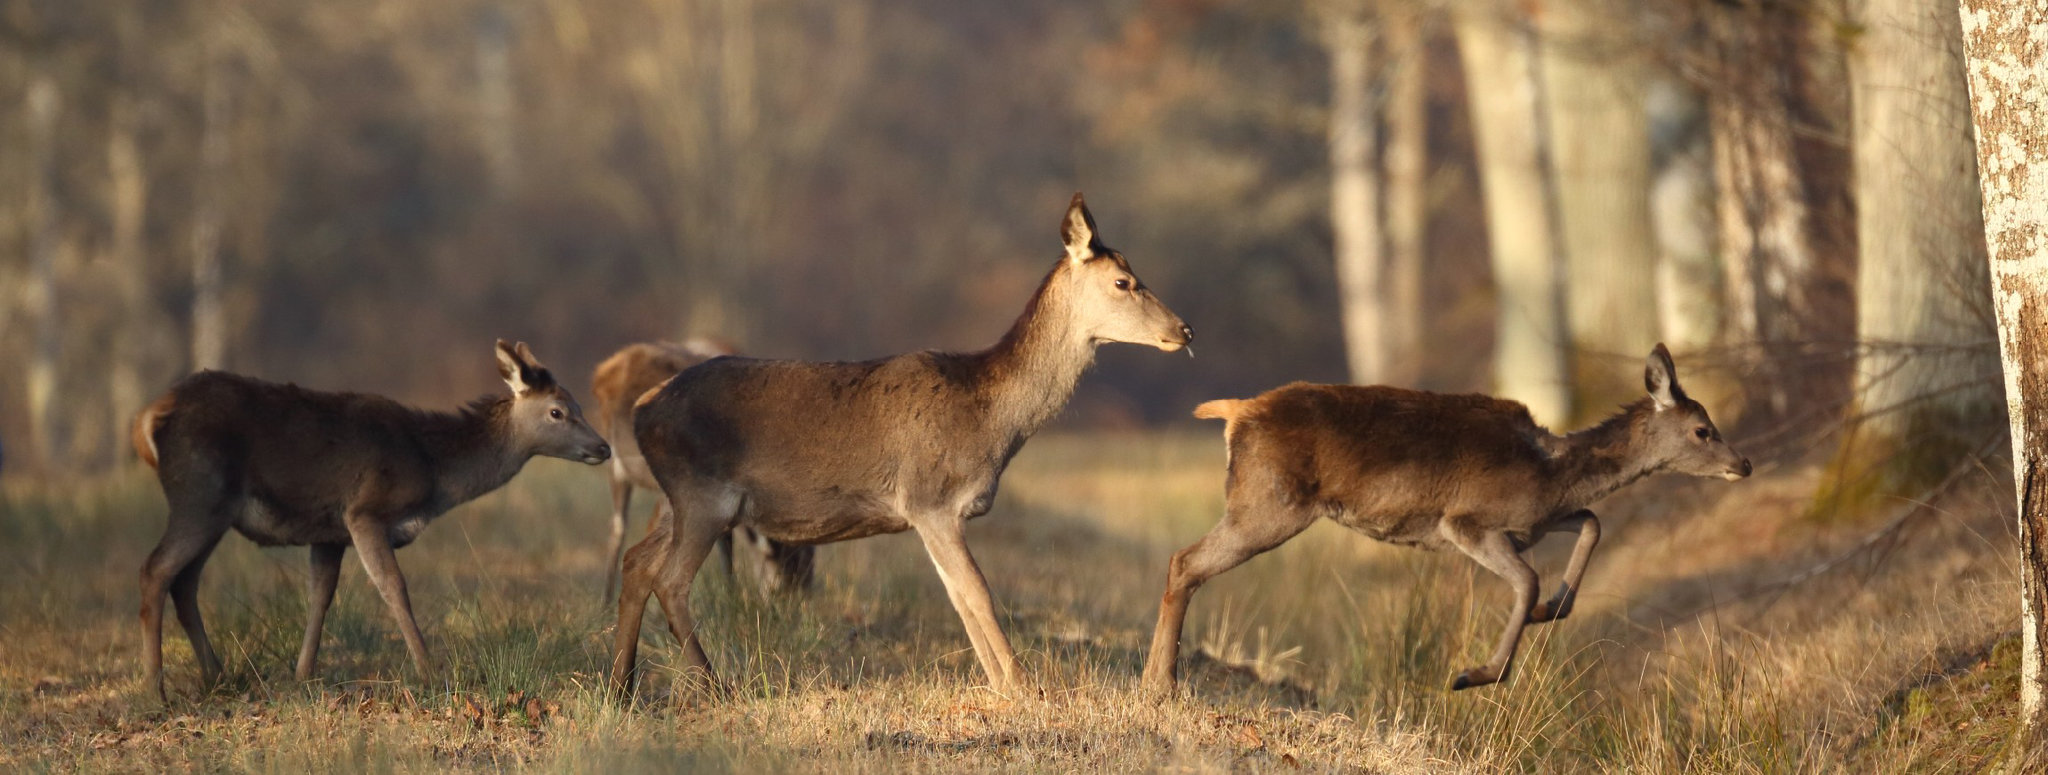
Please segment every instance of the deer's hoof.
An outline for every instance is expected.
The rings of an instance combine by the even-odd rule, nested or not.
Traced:
[[[1570,603],[1556,604],[1546,602],[1539,604],[1532,608],[1527,620],[1531,624],[1536,624],[1552,622],[1564,619],[1570,614]]]
[[[1465,670],[1457,675],[1452,682],[1451,691],[1457,691],[1492,684],[1498,682],[1499,678],[1492,670],[1484,667],[1478,667]]]

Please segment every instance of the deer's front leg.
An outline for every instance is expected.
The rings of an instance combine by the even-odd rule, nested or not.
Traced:
[[[964,520],[941,518],[933,525],[918,526],[918,530],[968,634],[982,668],[997,692],[1008,695],[1021,688],[1022,678],[1011,646],[996,621],[990,594],[984,577],[971,555],[964,539]]]
[[[1529,616],[1529,623],[1542,623],[1565,618],[1570,614],[1591,554],[1599,541],[1600,529],[1598,520],[1590,510],[1581,510],[1552,527],[1551,531],[1564,531],[1576,528],[1579,534],[1563,577],[1562,584],[1553,598],[1534,607]]]
[[[369,513],[352,510],[345,518],[354,546],[358,551],[366,573],[385,601],[400,628],[416,667],[423,678],[432,674],[429,658],[412,612],[406,585],[395,559],[395,551],[390,543],[385,523]]]
[[[1451,688],[1455,691],[1498,682],[1508,676],[1521,633],[1536,602],[1538,581],[1535,572],[1520,557],[1513,542],[1505,532],[1479,529],[1468,521],[1454,518],[1445,520],[1442,527],[1444,533],[1461,551],[1508,582],[1513,589],[1514,601],[1502,637],[1487,665],[1465,670],[1455,677]]]

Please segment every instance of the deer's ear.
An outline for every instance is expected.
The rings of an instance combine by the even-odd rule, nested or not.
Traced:
[[[1077,191],[1071,201],[1070,206],[1062,222],[1061,232],[1068,259],[1071,263],[1078,264],[1098,255],[1102,247],[1094,219],[1086,206],[1081,192]]]
[[[1645,387],[1659,410],[1667,409],[1675,406],[1686,397],[1676,377],[1675,364],[1665,344],[1659,343],[1647,357],[1645,371]]]
[[[496,341],[495,351],[501,377],[515,396],[524,394],[530,387],[524,378],[523,370],[519,355],[514,346],[502,339]]]
[[[516,397],[534,390],[547,388],[552,385],[551,373],[534,358],[530,349],[524,342],[513,344],[501,339],[496,342],[495,351],[501,376]]]

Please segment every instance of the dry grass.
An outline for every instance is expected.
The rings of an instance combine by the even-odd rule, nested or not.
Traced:
[[[999,770],[1745,772],[1973,770],[1999,754],[2009,728],[2011,649],[1991,649],[2017,622],[2012,542],[1992,478],[1908,523],[1897,541],[1788,587],[1778,584],[1857,546],[1874,522],[1799,522],[1819,475],[1810,466],[1764,473],[1742,484],[1654,479],[1602,507],[1606,538],[1572,620],[1531,630],[1517,674],[1507,684],[1453,695],[1444,689],[1455,670],[1483,659],[1505,605],[1505,587],[1461,559],[1381,546],[1326,525],[1212,582],[1198,594],[1189,624],[1188,696],[1155,706],[1134,692],[1167,558],[1216,520],[1221,496],[1221,443],[1203,433],[1044,437],[1026,448],[1010,471],[999,507],[970,532],[1038,694],[1009,700],[986,692],[947,599],[914,537],[896,535],[824,548],[819,591],[799,603],[735,594],[714,561],[695,597],[707,649],[742,697],[711,704],[679,690],[665,666],[675,653],[661,625],[649,622],[650,678],[634,708],[607,703],[598,690],[613,613],[599,602],[604,487],[595,471],[543,460],[507,488],[446,517],[401,555],[439,672],[426,681],[409,676],[403,647],[358,567],[347,567],[323,651],[323,681],[303,686],[288,678],[302,616],[303,550],[262,550],[231,536],[210,564],[201,597],[230,674],[227,687],[201,698],[184,638],[167,625],[169,708],[140,692],[134,577],[164,518],[154,483],[139,475],[53,488],[13,482],[0,503],[0,770],[500,769]],[[1569,541],[1537,550],[1538,570],[1553,579]]]

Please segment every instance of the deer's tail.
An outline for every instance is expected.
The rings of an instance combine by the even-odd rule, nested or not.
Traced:
[[[135,418],[132,428],[132,443],[138,458],[144,463],[153,469],[159,466],[159,456],[155,437],[165,416],[172,407],[172,396],[166,395],[144,408]]]
[[[1222,419],[1228,423],[1236,420],[1246,401],[1242,399],[1220,399],[1206,402],[1199,405],[1193,410],[1193,416],[1199,419]]]

